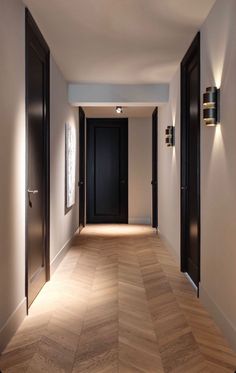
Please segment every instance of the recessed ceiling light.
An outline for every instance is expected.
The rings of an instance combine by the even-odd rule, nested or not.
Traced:
[[[117,106],[116,109],[117,114],[122,114],[123,112],[123,108],[121,106]]]

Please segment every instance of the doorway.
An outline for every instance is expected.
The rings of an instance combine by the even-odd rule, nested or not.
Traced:
[[[198,33],[186,54],[181,64],[181,270],[187,273],[198,288],[200,280],[200,33]]]
[[[82,230],[85,225],[85,122],[86,120],[84,111],[81,106],[80,108],[79,106],[79,184],[78,182],[79,190],[79,227],[80,231]]]
[[[128,223],[128,119],[124,118],[119,119],[115,118],[107,119],[100,119],[87,119],[87,223]]]
[[[158,182],[157,177],[158,171],[157,173],[158,152],[158,133],[157,129],[158,119],[158,108],[155,108],[152,115],[152,180],[151,185],[152,183],[152,227],[157,229],[158,225]]]
[[[50,278],[49,255],[49,171],[50,164],[49,159],[49,72],[50,54],[49,49],[29,11],[26,9],[26,137],[27,155],[26,170],[27,174],[26,187],[27,187],[26,194],[26,294],[28,307],[30,306],[46,282]]]

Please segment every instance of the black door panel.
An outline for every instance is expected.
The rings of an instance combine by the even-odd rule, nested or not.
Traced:
[[[200,35],[198,34],[194,40],[189,50],[183,60],[181,66],[181,267],[182,271],[187,272],[196,285],[198,286],[200,279]]]
[[[85,225],[85,123],[86,117],[85,119],[85,114],[82,108],[80,106],[79,111],[79,161],[80,165],[79,166],[79,215],[79,224],[81,230]]]
[[[126,119],[87,119],[87,173],[87,223],[128,223],[128,123]]]
[[[48,146],[49,122],[49,107],[48,103],[49,89],[49,51],[43,40],[33,20],[27,10],[26,15],[26,80],[27,102],[27,189],[26,193],[27,213],[26,236],[27,257],[26,264],[27,273],[26,274],[27,279],[26,290],[29,307],[47,280],[49,272],[48,254],[47,252],[48,248],[49,202],[49,165],[49,150]]]
[[[157,171],[158,145],[157,141],[157,137],[158,131],[157,133],[158,114],[158,110],[156,107],[152,115],[152,183],[151,181],[152,187],[152,227],[157,229],[158,225],[158,188]]]

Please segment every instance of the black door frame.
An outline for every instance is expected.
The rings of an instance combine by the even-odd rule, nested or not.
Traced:
[[[79,230],[81,231],[85,225],[85,123],[86,119],[84,111],[81,106],[80,108],[79,106],[79,180],[78,184],[79,190]],[[81,202],[82,199],[82,204]]]
[[[151,181],[152,187],[152,227],[157,229],[158,225],[158,172],[157,168],[158,164],[158,132],[157,128],[158,124],[158,108],[156,107],[153,112],[152,117],[152,183]]]
[[[200,126],[201,122],[200,113],[201,113],[200,106],[200,32],[198,32],[185,56],[184,57],[181,64],[181,272],[187,272],[187,229],[186,229],[188,222],[188,177],[187,173],[188,161],[187,157],[188,153],[188,135],[187,104],[188,97],[187,74],[187,64],[193,55],[197,55],[199,71],[199,96],[198,100],[199,112],[199,120],[198,135],[196,139],[197,143],[197,167],[198,189],[197,197],[198,209],[198,218],[197,216],[199,237],[198,238],[198,266],[199,270],[198,277],[198,283],[197,287],[199,287],[200,277],[200,206]]]
[[[27,242],[28,230],[27,232],[28,224],[28,194],[27,190],[28,186],[28,88],[28,47],[30,44],[30,34],[33,34],[38,40],[42,48],[44,49],[47,56],[46,58],[45,95],[45,101],[46,105],[45,109],[46,115],[45,114],[44,151],[44,163],[45,167],[44,171],[45,183],[45,194],[44,198],[45,208],[44,224],[45,246],[45,259],[46,281],[50,281],[50,50],[31,14],[26,7],[25,14],[25,33],[26,37],[25,56],[25,68],[26,90],[26,162],[26,180],[25,203],[25,214],[26,218],[25,223],[25,235],[26,239],[25,244],[25,293],[27,301],[27,311],[29,307],[28,300],[28,251]]]
[[[91,125],[93,125],[93,122],[101,123],[105,128],[112,121],[114,125],[122,123],[122,130],[125,135],[125,140],[122,146],[121,152],[124,158],[126,158],[126,162],[125,169],[123,169],[123,174],[122,178],[126,181],[123,186],[123,191],[124,197],[121,205],[122,215],[122,221],[118,220],[113,222],[117,224],[123,223],[121,224],[128,224],[128,185],[129,181],[128,174],[128,156],[129,152],[128,147],[129,147],[128,140],[128,118],[87,118],[86,125],[86,185],[86,223],[90,223],[89,217],[90,215],[88,200],[89,196],[89,178],[90,174],[88,170],[93,168],[89,155],[90,144],[89,143],[89,137],[90,139],[89,133]],[[108,224],[112,222],[108,219],[104,224]],[[94,222],[93,220],[93,224],[99,224],[99,221]]]

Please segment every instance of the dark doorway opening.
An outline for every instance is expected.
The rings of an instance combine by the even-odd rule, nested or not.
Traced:
[[[49,252],[49,194],[50,190],[49,183],[49,167],[50,169],[49,150],[50,132],[49,127],[50,123],[49,110],[49,74],[50,54],[49,49],[29,11],[26,9],[26,137],[27,152],[26,171],[27,175],[26,182],[26,286],[26,294],[28,307],[30,306],[45,283],[50,277]]]
[[[84,111],[80,106],[79,108],[79,180],[78,184],[79,188],[79,227],[80,231],[82,230],[85,225],[85,122],[86,120]]]
[[[152,183],[151,181],[152,187],[152,227],[157,229],[158,225],[158,173],[157,169],[158,165],[158,133],[157,129],[158,121],[158,108],[155,108],[152,115]]]
[[[128,223],[128,119],[107,119],[100,119],[87,119],[87,223]]]
[[[198,33],[186,54],[181,64],[181,270],[187,273],[198,288],[200,280],[200,33]]]

